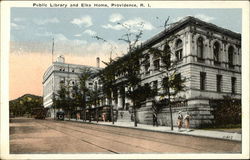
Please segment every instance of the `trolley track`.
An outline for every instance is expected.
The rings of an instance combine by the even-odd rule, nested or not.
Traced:
[[[101,136],[97,134],[92,133],[92,135],[91,136],[91,132],[94,132],[89,130],[88,131],[84,131],[72,128],[73,127],[69,127],[61,126],[57,124],[58,125],[53,125],[57,127],[61,127],[60,129],[51,127],[50,128],[56,130],[60,132],[71,136],[72,134],[72,132],[68,133],[68,132],[64,130],[67,129],[69,131],[79,132],[80,133],[89,136],[89,137],[87,137],[91,139],[88,141],[89,140],[83,140],[83,139],[76,136],[74,136],[74,137],[90,144],[96,145],[97,146],[103,149],[105,149],[109,151],[114,153],[119,154],[118,151],[111,150],[106,148],[99,145],[93,144],[95,143],[90,142],[90,140],[93,140],[90,137],[94,137],[95,139],[99,139],[100,141],[104,139],[107,141],[109,141],[111,143],[117,143],[128,146],[129,147],[137,148],[138,150],[141,149],[148,152],[155,153],[160,151],[156,150],[155,150],[151,148],[146,148],[142,146],[134,144],[128,143],[126,141],[122,141],[116,140],[113,138],[108,138],[104,136]],[[39,123],[39,124],[49,128],[48,125]],[[63,131],[61,130],[62,128],[63,130]],[[85,127],[84,129],[86,129]],[[112,133],[111,131],[110,133]],[[131,135],[130,137],[132,137]],[[125,139],[125,136],[124,137]]]
[[[70,134],[57,128],[51,127],[50,126],[43,123],[37,122],[35,122],[42,126],[50,129],[55,130],[58,132],[68,135],[76,139],[80,140],[84,142],[92,145],[105,150],[112,153],[119,154],[119,153],[109,149],[103,147],[99,145],[93,143],[89,141],[85,140],[73,135],[74,134]],[[65,129],[69,129],[68,127],[64,127],[64,129],[67,128]],[[73,130],[72,128],[71,130]],[[76,131],[75,129],[74,131]]]
[[[93,123],[66,121],[44,120],[38,120],[27,118],[15,118],[10,125],[12,130],[10,133],[10,152],[13,153],[85,153],[105,153],[109,154],[134,153],[240,153],[241,149],[241,143],[199,137],[191,136],[185,136],[173,134],[141,130],[130,128],[105,125],[91,124]]]
[[[97,125],[84,123],[80,123],[64,121],[60,122],[61,121],[51,121],[51,122],[59,127],[81,133],[88,134],[88,135],[92,133],[95,137],[97,137],[101,139],[106,139],[114,142],[123,144],[148,150],[151,152],[159,152],[159,150],[155,150],[151,148],[146,148],[142,146],[135,144],[131,144],[130,142],[120,141],[121,137],[124,139],[128,137],[133,141],[134,139],[138,139],[143,141],[147,141],[150,143],[159,143],[159,145],[167,146],[167,145],[178,148],[182,148],[184,149],[188,148],[189,151],[194,152],[207,152],[212,151],[206,147],[204,147],[201,145],[194,145],[190,146],[190,144],[184,143],[179,143],[175,141],[176,142],[171,142],[169,138],[165,138],[168,136],[164,136],[164,138],[160,138],[152,132],[152,134],[143,135],[143,131],[134,131],[136,130],[130,129],[126,129],[122,128],[118,130],[118,129],[114,127]],[[220,149],[215,152],[222,152],[226,151],[222,148],[220,148]],[[110,134],[114,135],[114,138],[107,138],[108,136],[106,135],[112,135]],[[173,136],[177,139],[179,139],[175,137],[182,137],[178,135],[171,135]],[[66,128],[65,124],[70,124],[72,128],[68,126]],[[73,128],[72,127],[74,127],[72,126],[77,127],[77,129]],[[129,130],[133,130],[133,133],[129,131]],[[205,144],[207,145],[205,146],[209,145],[211,144]],[[194,137],[190,137],[191,139]]]

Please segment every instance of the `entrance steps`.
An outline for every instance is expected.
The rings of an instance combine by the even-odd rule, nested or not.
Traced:
[[[130,115],[129,111],[125,110],[119,110],[118,113],[118,117],[117,122],[131,122],[131,113]]]

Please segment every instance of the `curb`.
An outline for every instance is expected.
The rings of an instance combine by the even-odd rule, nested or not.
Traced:
[[[154,130],[145,128],[140,128],[128,126],[122,126],[110,124],[97,123],[93,122],[88,122],[73,120],[64,120],[66,121],[82,123],[98,125],[110,126],[112,127],[125,128],[141,130],[145,131],[156,132],[164,133],[168,134],[172,134],[186,136],[198,137],[205,138],[221,140],[227,141],[242,142],[242,139],[233,139],[233,137],[229,135],[225,135],[222,137],[216,137],[204,135],[190,134],[185,133],[185,131],[183,134],[183,131],[181,132],[165,130],[165,131],[158,130]],[[223,132],[222,133],[226,134],[226,133],[234,135],[236,133]],[[211,131],[209,132],[213,132],[215,131]],[[112,123],[111,121],[110,123]],[[239,135],[241,135],[240,133]]]

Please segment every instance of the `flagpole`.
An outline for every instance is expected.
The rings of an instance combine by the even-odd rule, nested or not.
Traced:
[[[54,48],[54,39],[53,37],[52,50],[52,63],[53,65],[53,60]]]

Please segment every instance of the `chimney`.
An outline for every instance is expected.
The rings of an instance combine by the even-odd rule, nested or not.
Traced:
[[[96,59],[96,63],[98,69],[100,66],[100,58],[98,57]]]

